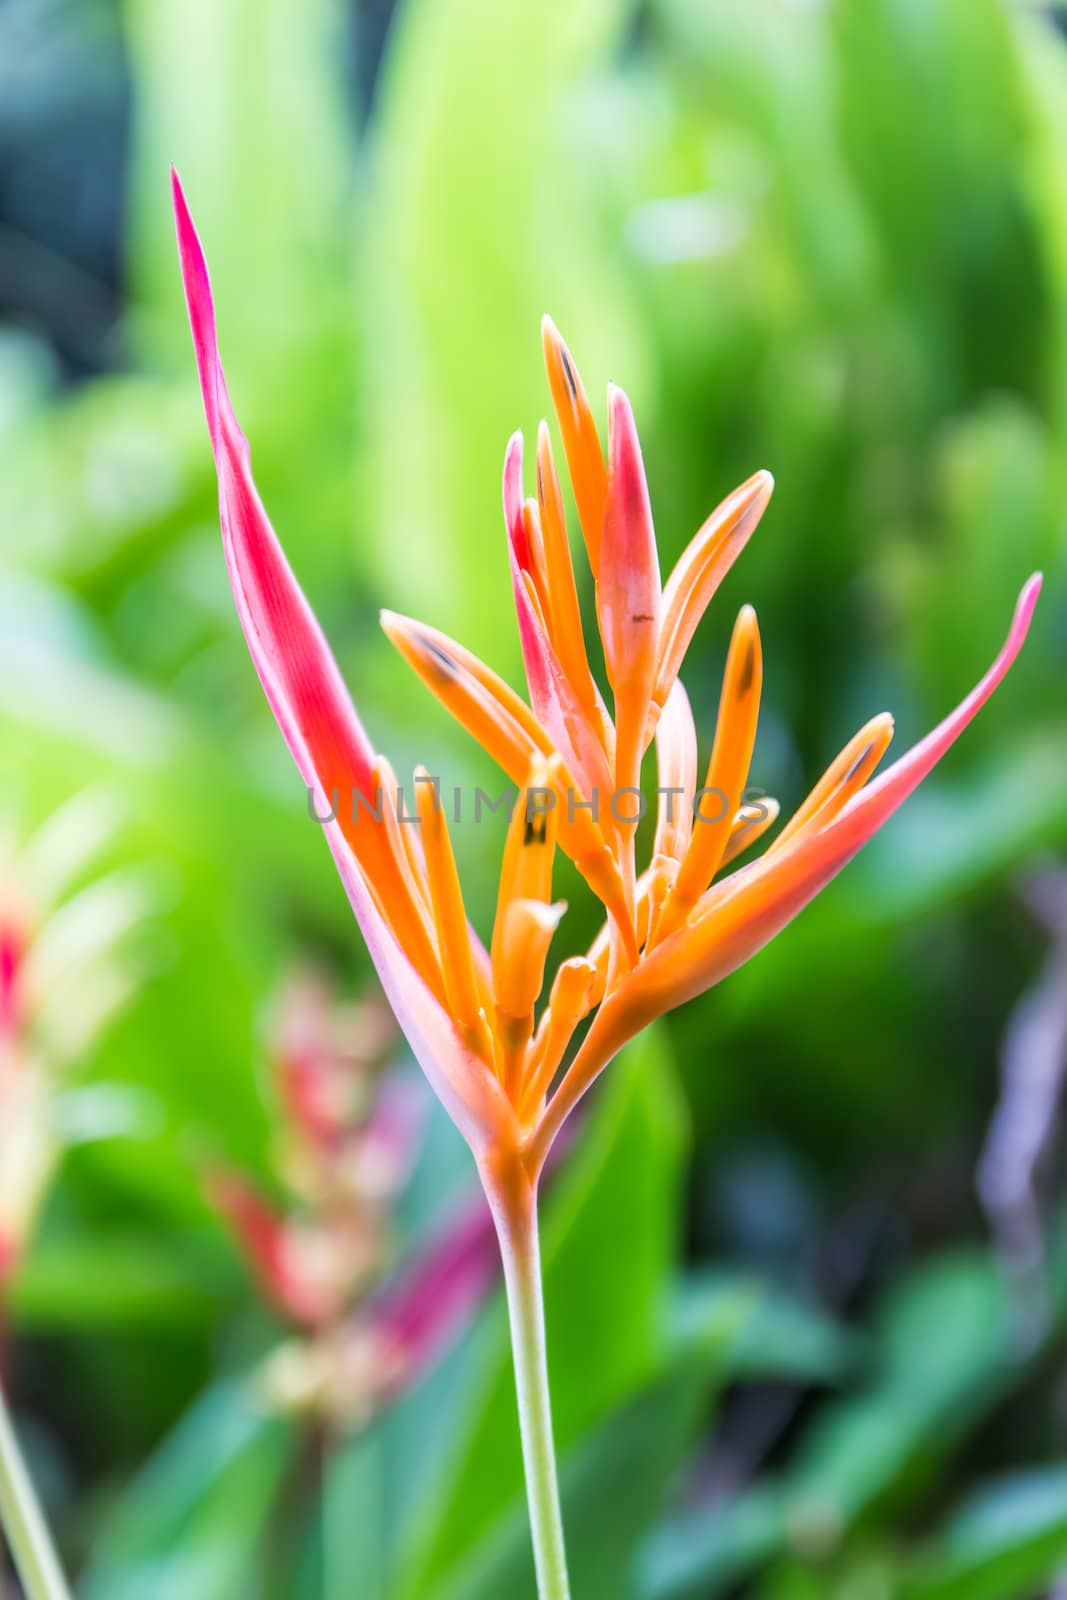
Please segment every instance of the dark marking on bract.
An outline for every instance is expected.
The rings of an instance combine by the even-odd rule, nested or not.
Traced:
[[[545,813],[540,811],[532,815],[527,814],[524,836],[524,846],[543,845],[547,842],[547,821]]]
[[[870,741],[854,760],[842,779],[842,786],[847,784],[853,777],[872,752],[874,744]]]
[[[655,620],[653,614],[647,613],[638,613],[630,615],[632,623],[650,623]]]
[[[751,638],[748,643],[747,650],[738,687],[738,698],[743,697],[749,692],[755,675],[755,643]]]
[[[420,634],[419,642],[423,651],[437,672],[451,680],[459,678],[459,666],[447,652],[430,639]]]
[[[578,394],[576,378],[571,366],[568,354],[565,349],[561,349],[561,359],[565,375],[573,401],[577,402]]]

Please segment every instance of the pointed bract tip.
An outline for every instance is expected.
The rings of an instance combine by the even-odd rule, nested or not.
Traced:
[[[418,639],[418,625],[413,619],[383,607],[379,613],[379,625],[386,636],[394,645]]]
[[[1031,575],[1022,588],[1016,604],[1005,648],[1013,659],[1026,637],[1043,583],[1043,572],[1037,571]]]
[[[192,232],[195,238],[195,230],[189,206],[181,179],[176,167],[172,165],[170,170],[171,182],[172,203],[180,239],[185,232]]]
[[[609,416],[609,424],[617,411],[620,415],[633,416],[632,407],[625,390],[614,382],[609,381],[607,387],[607,396]]]
[[[613,463],[623,452],[641,460],[641,446],[631,402],[624,389],[613,383],[609,383],[607,392],[608,406],[608,456]]]
[[[172,168],[172,195],[180,270],[209,433],[216,455],[222,447],[221,430],[228,426],[236,440],[241,436],[236,421],[229,409],[219,358],[211,283],[205,254],[177,172]],[[227,414],[224,419],[220,412],[224,406]]]
[[[521,519],[522,501],[523,436],[521,430],[516,430],[509,439],[505,454],[503,474],[503,499],[506,522],[510,534],[516,532],[516,519]]]
[[[1020,594],[1017,610],[1021,613],[1025,612],[1028,622],[1032,613],[1038,597],[1043,586],[1044,578],[1043,572],[1039,570],[1034,572],[1027,581]]]
[[[541,330],[543,355],[545,360],[546,369],[550,376],[554,368],[561,371],[573,396],[578,385],[578,380],[568,346],[551,316],[546,313],[542,318]]]
[[[548,903],[531,900],[523,901],[524,916],[530,923],[547,933],[554,933],[560,924],[569,907],[565,899]]]
[[[728,498],[724,504],[740,505],[747,525],[749,524],[754,511],[761,515],[768,503],[775,487],[775,481],[773,475],[765,469],[760,469],[743,482]]]
[[[879,752],[877,759],[887,750],[895,734],[895,719],[891,712],[883,712],[872,716],[856,736],[856,741],[862,736],[866,736],[866,744],[853,766],[856,767],[862,765],[863,760],[875,750]]]

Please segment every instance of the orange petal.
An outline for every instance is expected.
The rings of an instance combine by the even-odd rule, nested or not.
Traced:
[[[657,826],[653,854],[682,860],[691,838],[694,800],[696,788],[698,752],[697,736],[689,698],[679,679],[674,685],[656,729],[658,808]]]
[[[753,845],[777,820],[780,810],[778,800],[767,797],[746,803],[737,813],[722,863],[723,867],[731,863],[741,854]]]
[[[378,755],[372,770],[372,780],[377,798],[376,813],[381,819],[380,825],[369,813],[364,817],[362,810],[356,827],[380,827],[389,846],[372,886],[382,909],[414,966],[439,1001],[445,999],[445,988],[437,952],[429,932],[430,910],[423,866],[414,833],[414,816],[401,809],[403,804],[395,774],[384,756]]]
[[[762,685],[762,653],[755,611],[747,605],[740,611],[731,640],[724,677],[714,742],[703,791],[696,804],[692,835],[660,934],[677,925],[689,912],[719,869],[728,844],[748,775],[755,739]]]
[[[608,845],[598,823],[576,794],[565,772],[561,781],[563,789],[559,822],[559,844],[610,915],[619,934],[627,960],[632,964],[638,959],[639,945],[630,903],[615,853]]]
[[[648,871],[643,879],[647,904],[646,931],[642,946],[650,948],[659,941],[663,928],[664,911],[669,904],[677,883],[680,863],[673,855],[657,854],[653,858]],[[639,930],[642,924],[641,909],[639,904]]]
[[[881,713],[870,720],[849,742],[835,759],[770,848],[768,854],[779,851],[797,836],[813,827],[822,827],[841,811],[850,798],[863,787],[879,763],[891,741],[894,729],[893,717],[888,713]]]
[[[494,757],[513,782],[524,784],[533,753],[553,754],[553,741],[517,694],[475,656],[440,631],[385,610],[381,615],[383,630],[427,686],[477,741]],[[630,959],[636,959],[637,947],[625,891],[615,854],[608,844],[598,820],[604,797],[589,803],[582,799],[576,779],[567,769],[559,772],[559,844],[620,927]]]
[[[542,338],[546,368],[554,406],[562,437],[581,527],[592,572],[597,575],[607,493],[607,472],[596,428],[582,383],[569,352],[550,317],[544,316],[542,323]]]
[[[523,1046],[531,1034],[534,1007],[543,987],[544,967],[552,937],[566,909],[564,901],[549,905],[539,901],[515,900],[506,907],[500,922],[499,935],[494,935],[494,992],[498,1010],[508,1021],[520,1023],[524,1029]]]
[[[553,747],[550,737],[518,695],[472,653],[436,629],[386,610],[381,612],[381,624],[386,635],[435,696],[516,783],[524,783],[533,751],[549,753]]]
[[[558,779],[558,764],[536,755],[531,761],[523,788],[518,796],[510,819],[499,883],[497,915],[498,921],[507,903],[516,898],[538,899],[547,903],[551,898],[552,877],[559,822],[559,804],[555,786]]]
[[[533,1031],[534,1007],[541,990],[549,946],[564,907],[549,905],[558,825],[556,794],[552,786],[553,768],[542,757],[533,758],[527,783],[517,800],[509,826],[501,872],[491,951],[493,993],[497,1011],[497,1033],[502,1045],[506,1087],[511,1098],[517,1101],[525,1055]]]
[[[447,1001],[450,1009],[477,1047],[485,1044],[485,1025],[481,1010],[471,939],[456,864],[437,784],[424,767],[418,767],[414,776],[416,802],[429,891]]]
[[[547,1008],[536,1038],[520,1105],[520,1117],[525,1118],[535,1111],[548,1092],[576,1028],[591,1009],[596,973],[595,966],[584,957],[571,957],[561,963],[554,979]]]
[[[694,633],[713,595],[754,531],[773,492],[774,482],[769,472],[757,472],[722,502],[705,522],[678,561],[665,586],[654,702],[664,706]]]

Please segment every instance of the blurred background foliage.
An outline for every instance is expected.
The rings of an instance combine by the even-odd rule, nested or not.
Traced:
[[[1035,1600],[1067,1582],[1067,1259],[1058,1104],[1067,1051],[1067,897],[1054,865],[1067,843],[1067,46],[1055,8],[984,0],[5,0],[0,7],[0,804],[24,835],[77,792],[104,784],[122,805],[106,864],[150,881],[126,1009],[63,1073],[112,1109],[68,1145],[26,1256],[3,1290],[9,1384],[64,1554],[90,1600],[195,1593],[202,1599],[492,1600],[532,1595],[501,1306],[495,1296],[442,1363],[365,1431],[328,1439],[256,1403],[246,1378],[278,1330],[203,1193],[204,1163],[224,1159],[268,1181],[273,1115],[263,1076],[265,1007],[287,972],[311,961],[353,994],[368,972],[345,902],[244,653],[218,548],[215,492],[175,264],[166,166],[179,166],[212,263],[227,370],[267,503],[377,741],[403,774],[417,758],[459,785],[495,779],[390,653],[375,624],[380,604],[426,617],[517,676],[498,492],[504,442],[546,410],[537,318],[551,308],[596,396],[611,376],[636,402],[665,565],[734,483],[765,465],[779,485],[761,530],[697,636],[687,685],[709,734],[729,628],[742,599],[758,605],[769,659],[754,779],[790,805],[870,711],[890,706],[910,743],[973,683],[1002,639],[1019,584],[1038,565],[1048,576],[1031,641],[1007,685],[923,792],[801,922],[726,985],[676,1015],[610,1073],[550,1195],[548,1312],[576,1594],[587,1600],[752,1595],[761,1600]],[[452,1132],[434,1119],[398,1231],[401,1253],[472,1179]],[[457,834],[475,920],[488,927],[500,841],[490,827]],[[576,905],[568,940],[591,931]]]

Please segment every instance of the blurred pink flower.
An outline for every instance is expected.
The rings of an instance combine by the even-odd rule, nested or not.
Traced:
[[[267,1360],[264,1383],[274,1401],[335,1424],[358,1425],[420,1376],[471,1316],[500,1269],[491,1215],[481,1192],[460,1207],[413,1256],[397,1262],[392,1211],[410,1176],[427,1107],[419,1082],[385,1069],[395,1030],[377,1001],[338,1005],[324,985],[306,976],[287,986],[275,1017],[269,1049],[279,1120],[274,1176],[283,1201],[271,1201],[244,1174],[217,1167],[206,1175],[205,1190],[236,1238],[261,1294],[295,1329],[297,1335]]]

